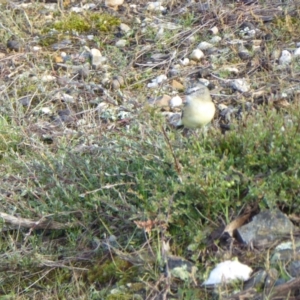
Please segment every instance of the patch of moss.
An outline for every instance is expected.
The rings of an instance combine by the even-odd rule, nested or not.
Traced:
[[[121,279],[123,271],[124,272],[128,272],[128,269],[133,266],[128,262],[117,257],[113,259],[115,260],[108,260],[103,263],[99,265],[99,264],[95,265],[88,273],[88,280],[90,283],[97,282],[104,284],[109,282],[111,281],[115,281]]]
[[[113,16],[107,14],[91,13],[89,12],[84,15],[77,14],[73,12],[67,15],[65,19],[55,23],[54,25],[54,29],[65,32],[66,31],[76,31],[80,33],[87,32],[93,30],[97,30],[105,32],[109,32],[116,26],[120,24],[120,20]]]

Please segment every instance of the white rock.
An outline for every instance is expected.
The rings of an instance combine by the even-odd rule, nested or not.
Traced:
[[[40,112],[46,115],[48,115],[52,113],[52,110],[48,107],[41,107],[40,110]]]
[[[235,67],[227,66],[225,66],[220,69],[223,71],[225,71],[236,75],[239,74],[239,70]]]
[[[195,61],[199,61],[200,60],[204,57],[204,53],[199,49],[194,49],[190,55],[190,59]]]
[[[105,4],[106,6],[111,8],[113,9],[117,9],[118,7],[119,6],[123,4],[124,2],[124,0],[105,0]]]
[[[202,78],[200,78],[199,81],[201,83],[207,87],[208,87],[210,83],[208,79]]]
[[[131,30],[130,26],[126,25],[128,24],[122,23],[121,22],[120,26],[119,26],[121,31],[126,33],[130,31]]]
[[[291,63],[292,57],[290,52],[286,50],[283,50],[281,55],[279,59],[279,64],[282,65],[286,65]]]
[[[51,82],[56,80],[56,77],[51,75],[44,75],[41,77],[41,81],[44,82]]]
[[[96,69],[103,64],[106,60],[106,58],[102,56],[101,52],[98,49],[94,48],[90,50],[91,60],[92,67]]]
[[[183,103],[183,101],[181,97],[177,95],[175,96],[174,97],[170,99],[169,104],[171,108],[173,108],[181,106]]]
[[[156,2],[149,2],[147,6],[147,10],[150,11],[164,11],[165,9],[166,8],[161,5],[162,3],[158,1]]]
[[[62,100],[67,103],[75,103],[74,97],[73,96],[69,94],[63,93],[62,96]]]
[[[229,83],[232,88],[239,91],[245,93],[243,92],[248,92],[250,90],[250,86],[246,80],[244,79],[232,79],[234,80],[229,80]]]
[[[160,84],[165,81],[167,80],[167,76],[163,74],[164,75],[159,75],[159,76],[153,79],[152,78],[152,82],[147,84],[147,87],[150,88],[155,88],[159,86],[159,84]]]
[[[35,46],[31,49],[35,52],[37,52],[41,50],[42,48],[39,46]]]
[[[300,47],[298,48],[294,51],[294,56],[296,57],[300,56]]]
[[[116,48],[117,47],[122,48],[126,46],[127,42],[127,40],[121,39],[119,40],[115,43]]]
[[[164,28],[162,27],[160,28],[159,28],[158,32],[157,30],[156,38],[159,38],[163,37],[164,33]]]
[[[79,13],[85,10],[81,7],[71,7],[71,12]]]
[[[216,44],[217,44],[223,39],[219,36],[215,36],[210,39],[210,43],[215,45]]]
[[[231,282],[236,280],[240,280],[245,281],[249,279],[251,274],[253,270],[248,266],[237,261],[225,261],[223,262],[218,264],[211,272],[208,279],[204,281],[203,285],[214,285],[218,284]]]
[[[198,49],[203,50],[207,50],[213,47],[213,44],[206,42],[201,42],[197,47]]]
[[[219,34],[218,33],[219,31],[217,27],[215,26],[211,28],[210,31],[213,35]]]
[[[190,61],[188,58],[184,58],[179,61],[181,65],[185,66],[189,65]]]

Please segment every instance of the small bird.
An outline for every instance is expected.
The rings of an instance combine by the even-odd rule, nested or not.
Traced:
[[[215,114],[215,109],[216,111],[215,105],[212,101],[210,93],[208,89],[205,85],[201,83],[197,83],[197,85],[187,89],[186,94],[186,101],[185,105],[183,109],[182,116],[180,122],[176,125],[182,125],[186,128],[193,129],[204,127],[206,125],[211,122]]]

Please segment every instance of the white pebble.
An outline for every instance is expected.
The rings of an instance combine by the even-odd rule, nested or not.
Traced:
[[[279,64],[282,65],[290,64],[292,59],[292,57],[290,52],[286,50],[283,50],[280,58],[279,59]]]
[[[147,10],[150,11],[163,11],[166,9],[161,5],[162,3],[158,1],[156,2],[149,2],[147,6]]]
[[[152,78],[152,82],[147,84],[147,87],[150,88],[155,88],[159,86],[159,84],[167,80],[167,76],[163,74],[164,75],[159,75],[159,76],[153,79]]]
[[[204,53],[199,49],[194,49],[190,55],[190,59],[195,61],[199,61],[200,60],[204,57]]]
[[[218,34],[219,31],[217,27],[215,26],[211,28],[210,31],[211,33],[215,35]]]
[[[207,50],[213,47],[213,44],[206,42],[201,42],[197,47],[198,49],[203,50]]]
[[[182,98],[179,96],[178,95],[174,96],[174,97],[170,99],[169,104],[171,108],[173,108],[181,106],[183,102]]]
[[[294,51],[294,56],[296,57],[300,56],[300,47],[298,48]]]
[[[248,92],[250,90],[250,86],[245,79],[234,79],[229,81],[231,87],[234,89],[244,93],[244,92]]]
[[[184,58],[179,61],[181,65],[185,66],[189,65],[190,60],[188,58]]]
[[[223,39],[219,36],[215,36],[210,39],[210,43],[215,45],[216,44],[217,44]]]
[[[122,23],[121,22],[120,26],[119,26],[121,31],[126,33],[130,31],[131,30],[130,26],[126,25],[128,24]]]
[[[44,82],[50,82],[56,80],[56,77],[51,75],[45,75],[41,77],[41,81]]]
[[[219,263],[211,272],[208,279],[202,284],[205,285],[213,285],[220,284],[226,282],[230,282],[236,280],[240,280],[245,281],[249,279],[251,274],[253,270],[248,266],[237,261],[226,261]]]
[[[121,39],[119,40],[115,43],[116,48],[117,47],[122,48],[126,46],[127,42],[127,40]]]

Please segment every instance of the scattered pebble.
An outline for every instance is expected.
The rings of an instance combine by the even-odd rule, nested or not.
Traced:
[[[51,82],[56,80],[56,77],[51,75],[44,75],[39,79],[43,82]]]
[[[165,81],[167,80],[167,76],[165,75],[159,75],[159,76],[151,80],[153,82],[149,83],[148,83],[147,87],[150,88],[155,88],[159,86],[159,84],[160,84]]]
[[[90,50],[91,60],[92,67],[95,69],[98,69],[101,65],[102,67],[103,62],[107,61],[106,60],[106,58],[102,56],[101,52],[97,49],[94,48]]]
[[[115,44],[116,47],[123,48],[126,46],[127,42],[127,40],[123,39],[119,39],[121,40],[118,40]]]
[[[202,285],[214,285],[231,282],[237,280],[247,281],[250,277],[250,275],[253,271],[250,267],[237,261],[226,261],[219,263],[211,272],[208,279],[202,283],[204,284]]]
[[[131,30],[130,26],[126,25],[128,24],[122,23],[121,23],[119,27],[122,32],[127,33]]]
[[[173,108],[181,106],[183,103],[183,101],[181,97],[177,95],[173,97],[172,97],[169,102],[169,105],[172,110]]]
[[[185,66],[189,65],[190,61],[188,58],[184,58],[179,61],[181,65]]]
[[[204,57],[204,53],[199,49],[194,49],[190,55],[190,59],[195,61],[199,61]]]
[[[222,39],[220,36],[215,36],[210,39],[210,43],[214,45],[218,44]]]
[[[298,48],[294,51],[294,56],[296,57],[300,56],[300,47]]]
[[[177,80],[173,79],[171,84],[173,89],[177,90],[178,91],[183,91],[184,89],[184,87],[182,83]]]
[[[281,55],[279,59],[279,64],[281,65],[285,65],[290,64],[292,60],[292,56],[290,52],[286,50],[283,50]]]
[[[209,30],[211,34],[215,35],[218,34],[219,31],[217,27],[215,26],[213,27]]]
[[[244,79],[233,79],[228,81],[231,87],[236,90],[243,93],[248,92],[250,90],[250,86],[246,80]]]
[[[162,3],[158,1],[156,2],[148,2],[147,9],[149,11],[158,11],[162,12],[166,10],[166,8],[161,5]]]
[[[21,46],[19,41],[13,38],[7,41],[7,48],[11,51],[19,51],[21,50]]]
[[[105,5],[110,8],[115,10],[119,9],[117,8],[124,3],[124,0],[105,0]]]
[[[201,42],[197,47],[198,49],[203,50],[207,50],[213,47],[214,47],[214,45],[210,43],[203,41],[205,42]]]

